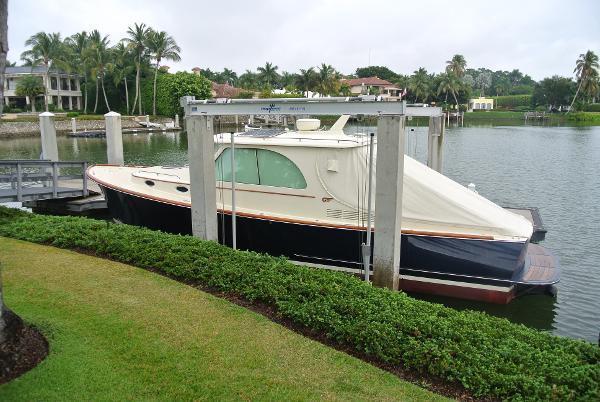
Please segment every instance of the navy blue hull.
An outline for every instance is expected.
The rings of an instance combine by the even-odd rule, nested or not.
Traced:
[[[425,277],[500,286],[512,285],[512,279],[522,270],[528,243],[496,241],[402,234],[401,247],[402,274]],[[276,256],[283,256],[299,261],[355,268],[361,268],[360,244],[365,241],[365,231],[284,222],[237,215],[237,248],[267,253]],[[191,234],[191,208],[154,201],[103,187],[111,215],[124,223],[141,226],[172,233]],[[231,215],[218,214],[219,240],[231,246]]]

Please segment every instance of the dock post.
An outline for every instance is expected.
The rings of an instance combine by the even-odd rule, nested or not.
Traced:
[[[443,144],[444,130],[443,115],[439,116],[431,116],[429,119],[428,144],[427,166],[440,173],[442,172]]]
[[[179,114],[177,114],[175,115],[174,126],[175,128],[179,128]]]
[[[145,115],[145,119],[146,127],[149,128],[149,126],[150,120],[149,115]]]
[[[58,161],[58,153],[54,115],[53,113],[49,112],[44,112],[39,115],[40,131],[41,131],[42,151],[42,159],[47,159],[53,161]]]
[[[377,240],[374,245],[373,274],[373,285],[381,287],[385,287],[394,290],[399,290],[399,276],[401,236],[402,202],[404,169],[405,116],[379,116],[377,132],[377,158],[375,212],[375,226],[377,233]]]
[[[76,120],[75,118],[71,118],[71,123],[72,133],[76,133],[77,131]]]
[[[284,115],[283,118],[283,126],[286,127],[288,126],[288,120],[287,115]]]
[[[185,116],[185,122],[187,129],[191,200],[192,234],[197,237],[206,240],[218,241],[216,199],[214,151],[214,132],[212,115]]]
[[[253,124],[254,122],[254,115],[251,114],[249,117],[249,124]]]
[[[235,117],[235,126],[238,127],[239,125],[239,115],[236,114]]]
[[[107,159],[109,164],[122,165],[124,164],[123,149],[122,136],[121,115],[118,113],[113,111],[105,114],[106,137],[107,147]]]

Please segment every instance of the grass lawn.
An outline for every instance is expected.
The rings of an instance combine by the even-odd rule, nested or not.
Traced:
[[[39,366],[17,379],[0,387],[0,400],[140,400],[230,400],[234,399],[265,400],[439,400],[443,398],[352,357],[292,332],[258,314],[175,281],[131,266],[55,248],[0,237],[0,254],[6,304],[26,320],[41,329],[50,342],[50,354]]]

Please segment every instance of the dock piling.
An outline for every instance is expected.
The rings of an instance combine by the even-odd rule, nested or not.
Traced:
[[[383,115],[378,118],[377,135],[378,139],[377,156],[375,212],[375,226],[377,230],[377,241],[374,246],[373,273],[373,285],[381,287],[386,287],[393,290],[399,290],[399,277],[401,230],[403,182],[405,129],[405,115]]]
[[[175,128],[179,128],[180,127],[179,122],[179,115],[177,114],[175,115],[174,126]]]
[[[116,112],[109,112],[104,115],[105,117],[107,151],[107,159],[109,164],[124,165],[122,134],[121,115]]]
[[[438,116],[433,116],[429,119],[428,142],[428,147],[427,166],[440,173],[442,172],[443,146],[444,126],[443,115]]]
[[[40,128],[42,145],[42,154],[41,159],[45,159],[53,161],[58,161],[58,152],[56,134],[55,124],[54,119],[54,114],[50,112],[44,112],[39,115]]]
[[[76,120],[75,118],[71,118],[71,123],[72,133],[76,133],[77,131]]]
[[[213,117],[204,115],[185,116],[185,122],[188,133],[188,147],[190,178],[192,227],[193,235],[205,240],[218,241],[215,179]]]

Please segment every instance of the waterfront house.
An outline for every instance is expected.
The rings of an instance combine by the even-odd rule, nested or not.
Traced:
[[[16,89],[19,80],[27,75],[32,75],[41,77],[45,88],[49,105],[56,105],[56,109],[71,110],[78,110],[82,108],[82,96],[78,74],[67,73],[56,69],[51,69],[46,80],[46,68],[43,66],[21,66],[17,67],[6,67],[5,74],[5,86],[4,99],[5,105],[24,109],[29,107],[31,100],[27,97],[20,97],[16,95]],[[40,104],[44,104],[43,97],[45,95],[40,95],[37,100]]]
[[[360,95],[365,95],[369,94],[374,95],[380,95],[385,100],[394,101],[401,100],[403,95],[403,90],[396,85],[386,80],[384,80],[376,76],[372,77],[368,77],[352,79],[342,79],[341,82],[347,84],[350,88],[351,94],[355,96]]]
[[[469,100],[468,107],[468,111],[481,110],[493,110],[494,108],[494,101],[490,98],[481,97],[477,98],[474,98]]]

